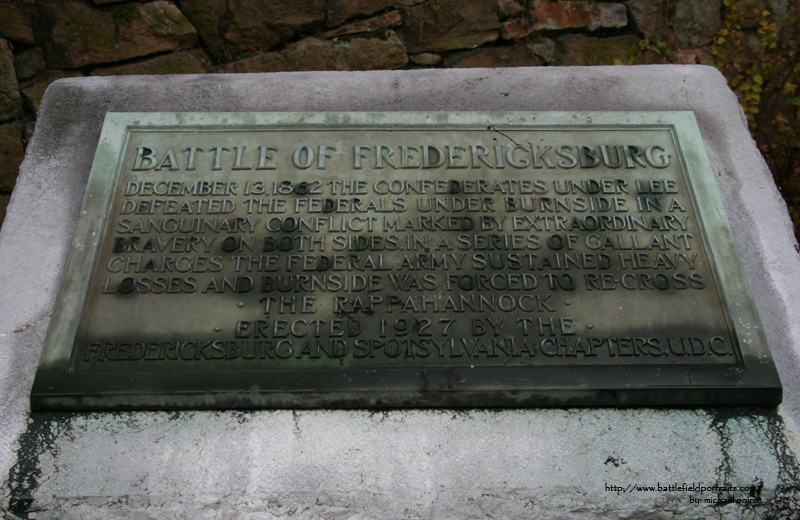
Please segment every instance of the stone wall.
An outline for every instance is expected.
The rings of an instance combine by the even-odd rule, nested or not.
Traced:
[[[615,1],[539,0],[306,0],[159,0],[142,2],[113,0],[0,0],[0,224],[4,215],[44,91],[50,83],[60,78],[97,75],[230,73],[326,70],[414,69],[436,67],[501,67],[563,65],[603,65],[627,60],[632,49],[645,38],[665,42],[680,49],[676,58],[685,64],[706,61],[708,36],[720,28],[721,0],[625,0]]]

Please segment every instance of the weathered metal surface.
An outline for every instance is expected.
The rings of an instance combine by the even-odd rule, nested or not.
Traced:
[[[491,113],[430,113],[108,114],[32,396],[33,406],[43,408],[626,405],[779,403],[780,385],[738,257],[697,126],[692,113]]]

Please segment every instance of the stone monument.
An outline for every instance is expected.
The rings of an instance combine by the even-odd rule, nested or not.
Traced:
[[[688,66],[457,70],[392,73],[292,73],[265,75],[98,78],[61,80],[48,89],[0,238],[3,331],[0,336],[5,402],[0,419],[3,443],[3,508],[20,517],[119,518],[132,515],[201,517],[264,516],[464,517],[485,516],[560,518],[594,513],[614,519],[656,513],[685,517],[789,514],[798,507],[796,446],[798,337],[797,248],[783,203],[748,132],[736,100],[714,68]],[[775,409],[777,382],[770,381],[771,398],[749,398],[747,391],[733,390],[746,406],[678,408],[536,408],[533,401],[516,403],[526,407],[491,409],[460,400],[449,404],[474,407],[418,409],[302,410],[288,402],[289,410],[227,410],[221,401],[208,410],[29,413],[29,396],[47,330],[71,304],[56,297],[74,234],[97,231],[79,221],[85,193],[94,194],[89,175],[107,113],[218,113],[312,113],[310,121],[323,121],[327,113],[399,112],[516,114],[561,113],[558,117],[603,118],[603,113],[692,112],[700,132],[682,141],[707,153],[709,173],[720,193],[735,248],[725,254],[739,255],[764,331],[737,312],[748,299],[722,294],[734,323],[723,326],[724,315],[714,330],[734,330],[744,353],[752,337],[766,337],[784,388],[784,402]],[[397,166],[421,166],[442,159],[469,168],[522,160],[476,141],[474,150],[456,143],[421,143],[371,141],[347,159],[372,168],[382,159]],[[169,156],[169,135],[162,142],[153,140],[132,146],[130,176],[122,186],[134,205],[150,199],[147,172],[186,168],[185,154]],[[207,333],[247,335],[258,328],[257,321],[240,315],[251,303],[246,282],[229,280],[231,309]],[[92,373],[93,364],[136,360],[135,347],[107,348],[107,340],[88,340],[73,361],[69,373]],[[218,157],[244,169],[270,166],[281,150],[234,145],[219,147]],[[666,165],[667,144],[621,150],[619,158],[653,168]],[[549,159],[588,166],[603,153],[595,137]],[[138,251],[132,240],[111,238],[101,265],[115,269]],[[141,278],[131,274],[108,280],[108,297],[145,296]],[[101,337],[126,326],[125,318],[102,316],[103,303],[85,330]],[[297,152],[297,165],[318,168],[326,158],[331,167],[339,156],[316,145]],[[638,196],[666,194],[669,190],[696,190],[663,182],[638,186]],[[573,239],[564,230],[544,236],[551,252],[561,251]],[[137,373],[122,371],[104,381],[124,394]],[[518,136],[496,118],[483,131],[498,132],[502,147]],[[605,199],[611,204],[630,204],[620,183],[609,182]],[[232,233],[217,244],[226,255],[242,252],[242,236]],[[716,332],[708,337],[701,360],[725,354]],[[634,277],[637,289],[692,281]],[[685,298],[669,306],[694,316],[705,311]],[[470,278],[451,268],[453,285],[495,282]],[[710,250],[727,230],[708,225]],[[602,266],[601,252],[583,252],[580,260]],[[293,204],[309,193],[292,178]],[[464,184],[447,177],[446,192],[463,193]],[[592,312],[584,310],[574,322],[585,332]],[[713,206],[697,209],[706,224],[713,221]],[[288,218],[277,218],[274,231],[290,232]],[[375,145],[394,146],[394,155],[375,154]],[[340,301],[338,314],[352,313],[354,302]],[[342,246],[363,254],[361,238]],[[87,221],[101,228],[107,220],[102,212]],[[317,209],[323,214],[327,201],[333,193],[324,192]],[[458,231],[469,232],[469,220],[457,219]],[[105,275],[89,275],[102,292]],[[631,255],[626,267],[651,260]],[[599,277],[593,289],[617,280]],[[651,348],[631,342],[632,353]],[[140,344],[160,361],[156,347]],[[45,380],[33,396],[50,391]],[[121,205],[110,212],[117,218],[124,212]],[[354,400],[344,406],[371,404]],[[596,189],[576,182],[576,189]],[[438,276],[447,283],[447,268]],[[512,401],[484,403],[508,406]]]

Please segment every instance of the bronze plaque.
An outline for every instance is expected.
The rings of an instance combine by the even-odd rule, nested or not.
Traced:
[[[33,407],[45,409],[287,407],[623,405],[778,403],[782,392],[692,113],[492,113],[428,113],[108,114],[101,137],[84,204],[32,396]]]

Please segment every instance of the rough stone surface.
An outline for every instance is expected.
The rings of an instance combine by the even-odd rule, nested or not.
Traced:
[[[220,27],[222,18],[226,15],[227,9],[227,4],[226,0],[181,0],[179,4],[181,11],[195,28],[203,44],[212,49],[222,49],[227,43],[224,37],[224,29]]]
[[[212,49],[223,49],[233,52],[245,50],[254,47],[261,47],[268,50],[293,37],[304,27],[323,21],[325,17],[325,0],[311,0],[300,2],[286,0],[183,0],[180,5],[186,15],[198,31],[203,41]]]
[[[230,23],[229,28],[225,35],[226,39],[231,42],[234,50],[259,44],[266,48],[270,48],[294,36],[299,30],[308,25],[324,20],[325,6],[324,0],[311,0],[303,2],[297,2],[290,0],[263,0],[254,6],[250,0],[228,0]]]
[[[626,0],[626,4],[636,27],[641,32],[648,38],[655,41],[671,42],[673,37],[670,31],[668,15],[669,9],[668,0]]]
[[[333,51],[334,45],[331,41],[313,37],[308,37],[287,46],[282,52],[288,64],[290,70],[301,71],[324,70],[333,68]]]
[[[714,58],[708,48],[704,47],[689,49],[678,49],[675,53],[678,63],[685,64],[696,64],[709,65],[713,64]]]
[[[207,67],[196,53],[191,51],[182,51],[160,56],[145,61],[114,67],[96,69],[90,74],[103,76],[114,75],[151,74],[201,74],[208,71]]]
[[[327,32],[324,35],[325,38],[332,38],[341,36],[374,31],[391,27],[395,27],[401,25],[402,21],[399,11],[395,10],[363,21],[355,22]]]
[[[421,2],[418,0],[327,0],[327,9],[326,26],[332,27],[340,24],[351,18],[359,16],[367,16],[386,9],[409,6]]]
[[[36,43],[34,32],[33,18],[30,12],[6,3],[0,3],[0,36],[12,40],[31,45]]]
[[[59,81],[47,92],[0,237],[0,491],[0,514],[11,504],[20,518],[35,510],[37,519],[258,518],[608,518],[792,518],[800,508],[797,497],[800,402],[800,269],[791,224],[768,170],[748,132],[736,99],[717,70],[700,66],[469,69],[344,73],[325,72],[242,75],[93,77]],[[736,241],[784,386],[784,403],[777,409],[589,409],[183,412],[100,413],[38,416],[28,423],[28,394],[106,111],[229,111],[555,110],[577,112],[588,110],[694,110]],[[605,486],[692,484],[748,486],[761,480],[763,504],[691,505],[689,491],[616,493]]]
[[[497,39],[499,24],[496,0],[478,0],[467,2],[461,2],[457,0],[441,0],[437,2],[427,2],[411,7],[403,11],[404,25],[404,43],[410,53],[417,53],[429,51],[438,52],[457,49],[472,48]]]
[[[502,16],[507,17],[524,12],[526,8],[520,0],[498,0],[498,10]]]
[[[20,87],[25,100],[30,106],[34,112],[38,112],[39,106],[46,89],[51,83],[59,79],[82,76],[81,72],[68,70],[48,70],[35,77],[22,83]]]
[[[501,23],[500,34],[501,38],[507,40],[516,40],[524,38],[532,32],[530,20],[523,18],[514,18],[514,19]]]
[[[528,11],[531,17],[533,30],[560,30],[572,28],[583,28],[592,31],[602,28],[615,28],[624,27],[627,23],[626,6],[620,3],[593,3],[570,1],[551,2],[547,0],[535,0],[531,3]]]
[[[363,70],[396,69],[404,66],[408,61],[404,46],[393,31],[385,31],[372,37],[348,36],[335,39],[333,41],[310,37],[286,47],[282,52],[287,61],[289,70],[305,71],[316,70]]]
[[[683,48],[697,47],[708,44],[708,36],[716,32],[721,27],[721,0],[710,0],[699,2],[692,0],[677,0],[672,22],[676,45]]]
[[[196,31],[183,14],[171,3],[164,0],[157,0],[152,2],[117,5],[106,11],[92,8],[77,2],[67,2],[55,4],[43,4],[40,8],[52,37],[47,47],[49,64],[54,67],[71,68],[113,62],[161,52],[191,47],[196,41]]]
[[[767,0],[767,6],[769,10],[779,18],[787,18],[790,8],[792,4],[793,0]]]
[[[560,65],[572,66],[581,65],[612,65],[617,60],[625,62],[629,52],[639,39],[634,36],[623,36],[611,38],[595,38],[582,35],[565,35],[557,38],[557,45],[559,49],[559,56],[556,61]]]
[[[552,2],[548,0],[533,0],[528,6],[525,16],[504,23],[502,29],[502,36],[506,39],[518,39],[526,36],[532,32],[546,30],[584,29],[592,31],[602,28],[619,28],[627,25],[626,5],[619,3],[594,3],[574,1],[566,1]]]
[[[41,11],[45,25],[52,36],[52,40],[46,43],[48,51],[48,62],[54,67],[76,67],[92,63],[103,63],[133,57],[124,55],[119,56],[115,48],[115,25],[113,17],[109,12],[101,11],[76,2],[68,2],[58,5],[43,5]]]
[[[14,56],[14,64],[18,80],[23,80],[34,76],[45,69],[46,65],[44,57],[44,53],[41,47],[36,47],[22,52]]]
[[[14,65],[14,60],[10,45],[7,41],[0,38],[0,121],[6,120],[12,118],[18,114],[22,107],[21,98]]]
[[[451,54],[444,59],[445,67],[464,68],[473,68],[498,66],[507,67],[537,66],[543,63],[526,45],[512,45],[514,46],[497,47],[467,51]]]
[[[19,166],[23,160],[24,154],[24,150],[22,142],[23,136],[23,124],[15,124],[0,125],[0,192],[11,192],[15,184]]]
[[[540,37],[531,40],[526,44],[533,54],[541,58],[546,63],[551,63],[555,61],[556,57],[556,44],[552,39]]]
[[[433,53],[422,53],[418,54],[409,56],[410,60],[415,64],[428,66],[435,65],[441,62],[442,58],[439,54]]]
[[[217,67],[216,72],[233,73],[277,72],[289,70],[286,58],[280,52],[266,52],[243,58]]]
[[[388,70],[400,68],[406,65],[408,58],[405,48],[394,31],[385,31],[376,37],[364,38],[356,36],[338,38],[334,40],[334,70],[377,70],[381,69]]]

